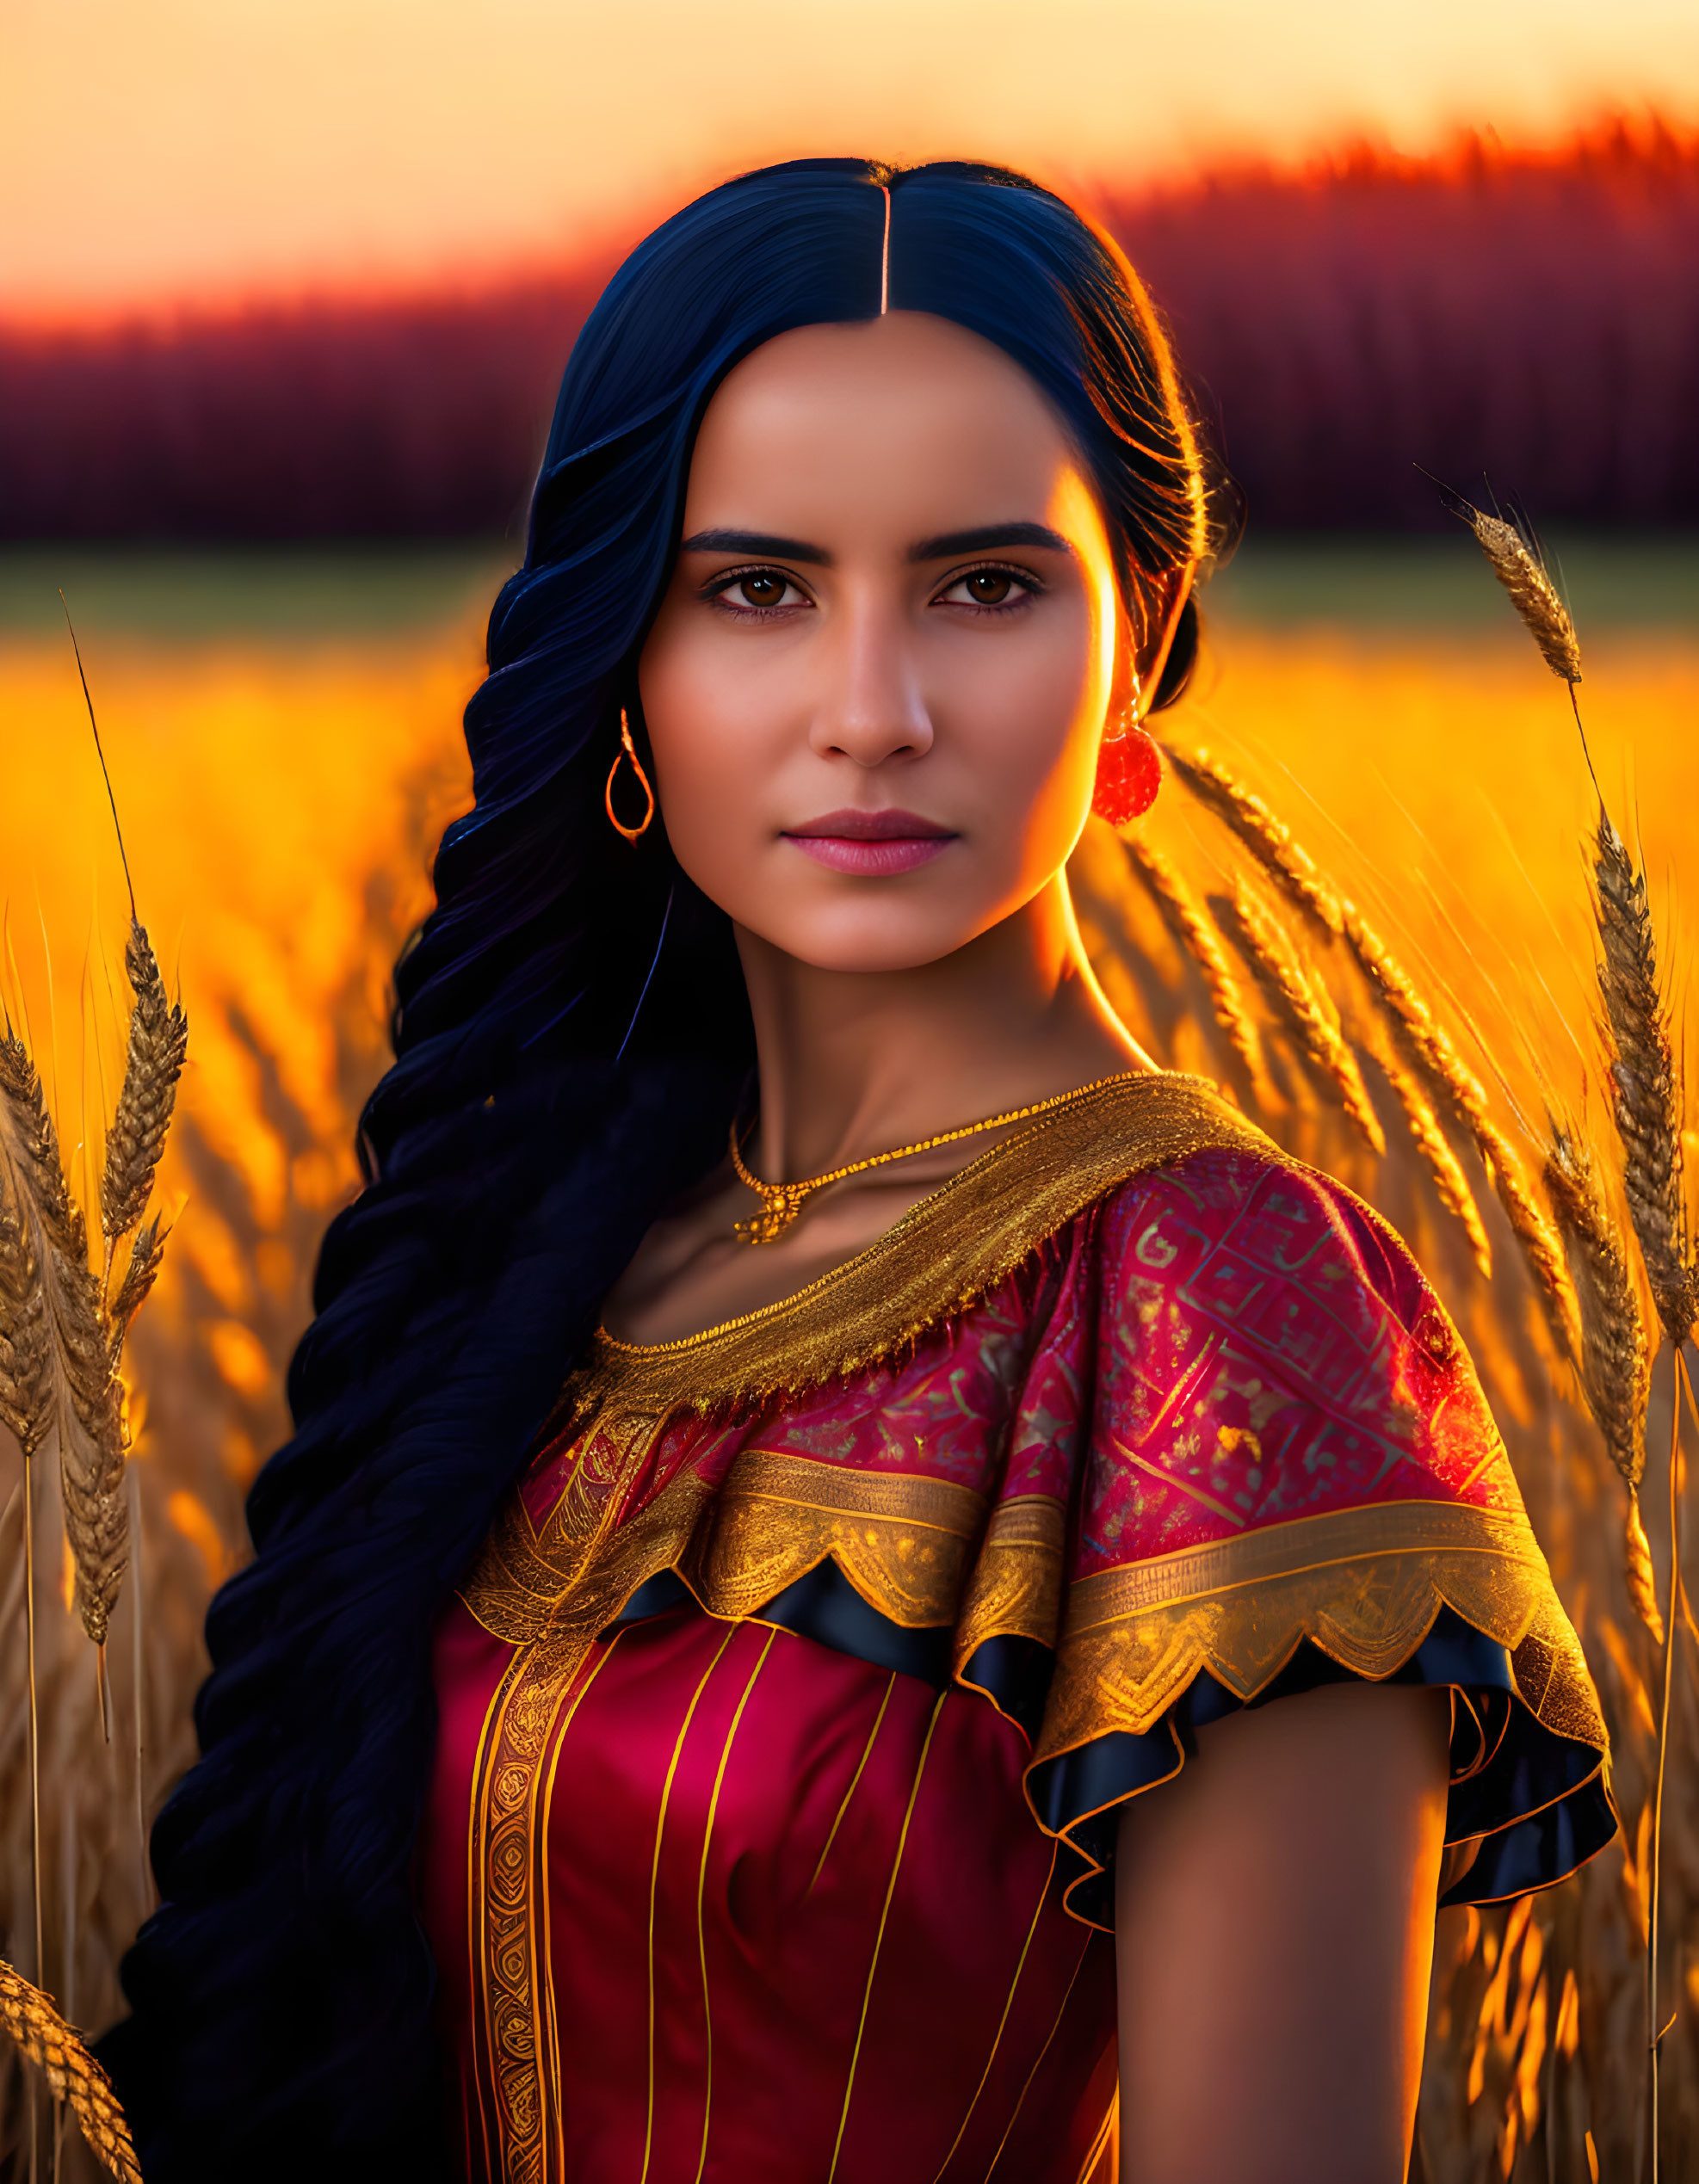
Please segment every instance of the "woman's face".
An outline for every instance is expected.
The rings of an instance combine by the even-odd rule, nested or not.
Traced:
[[[727,376],[705,413],[689,475],[679,564],[639,661],[639,685],[664,824],[682,867],[742,929],[819,968],[869,972],[914,968],[949,953],[1029,904],[1063,867],[1089,811],[1098,742],[1116,684],[1119,604],[1105,527],[1078,461],[1037,388],[1001,350],[948,321],[900,312],[863,324],[800,329],[768,342]]]

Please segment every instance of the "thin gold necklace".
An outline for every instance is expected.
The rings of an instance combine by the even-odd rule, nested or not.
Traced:
[[[865,1157],[816,1176],[798,1181],[768,1182],[754,1175],[744,1163],[738,1141],[738,1126],[734,1120],[730,1135],[730,1157],[738,1179],[761,1199],[761,1211],[749,1219],[733,1222],[733,1234],[749,1244],[775,1243],[794,1222],[809,1196],[828,1185],[874,1168],[1045,1113],[1115,1079],[1107,1078],[892,1150]]]

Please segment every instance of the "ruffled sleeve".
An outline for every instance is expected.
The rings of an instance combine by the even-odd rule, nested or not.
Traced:
[[[1490,1901],[1560,1879],[1611,1839],[1606,1734],[1579,1642],[1560,1605],[1473,1367],[1446,1315],[1396,1236],[1338,1184],[1253,1153],[1217,1149],[1121,1187],[1078,1229],[1014,1419],[1002,1494],[963,1620],[957,1674],[1024,1720],[1035,1741],[1027,1789],[1036,1817],[1078,1862],[1067,1904],[1091,1924],[1112,1925],[1109,1866],[1119,1805],[1179,1771],[1196,1727],[1233,1709],[1349,1677],[1449,1686],[1455,1694],[1448,1842],[1480,1846],[1448,1901]],[[997,1616],[995,1572],[1021,1570],[1022,1532],[1056,1532],[1061,1596],[1027,1618]],[[1035,1639],[1054,1612],[1053,1646]]]

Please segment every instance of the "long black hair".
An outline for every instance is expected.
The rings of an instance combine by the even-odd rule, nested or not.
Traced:
[[[207,1625],[213,1669],[196,1705],[201,1758],[164,1807],[151,1842],[162,1902],[125,1963],[131,2014],[103,2043],[151,2183],[442,2175],[429,1954],[414,1909],[409,1872],[435,1733],[429,1638],[592,1327],[600,1302],[662,1205],[717,1161],[753,1060],[752,1033],[727,921],[679,873],[658,824],[634,848],[608,826],[602,803],[621,706],[635,709],[635,658],[672,566],[694,436],[714,387],[743,355],[786,330],[878,313],[889,191],[888,305],[948,318],[998,345],[1025,369],[1063,419],[1095,482],[1136,626],[1153,577],[1209,552],[1208,485],[1161,328],[1119,254],[1059,199],[1013,173],[954,163],[893,171],[854,160],[775,166],[725,184],[668,220],[615,275],[571,351],[534,495],[526,562],[498,595],[488,627],[488,675],[465,714],[476,802],[445,834],[435,868],[437,907],[396,969],[395,1062],[367,1106],[360,1139],[366,1188],[329,1230],[317,1274],[314,1320],[288,1376],[295,1435],[263,1468],[248,1503],[256,1558],[219,1593]],[[1182,622],[1157,699],[1177,693],[1196,643],[1195,611]]]

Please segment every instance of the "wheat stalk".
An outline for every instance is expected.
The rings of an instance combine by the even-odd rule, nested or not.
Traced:
[[[70,2107],[88,2144],[109,2174],[122,2184],[143,2184],[127,2119],[105,2072],[46,1995],[5,1963],[0,1961],[0,2022],[28,2061],[42,2071],[54,2099]]]
[[[88,1260],[85,1226],[67,1188],[58,1140],[34,1066],[22,1042],[9,1028],[0,1038],[0,1163],[11,1220],[28,1239],[27,1255],[11,1250],[14,1271],[32,1270],[40,1311],[15,1312],[8,1294],[2,1332],[15,1350],[28,1349],[32,1364],[27,1400],[18,1404],[19,1441],[28,1460],[52,1437],[57,1439],[67,1534],[76,1566],[77,1601],[84,1627],[93,1642],[102,1644],[112,1607],[120,1589],[127,1550],[121,1391],[114,1366],[112,1343]]]
[[[1537,546],[1513,523],[1465,503],[1462,510],[1490,565],[1554,674],[1572,686],[1581,680],[1581,653],[1573,622],[1549,575]]]
[[[1554,1122],[1544,1175],[1570,1257],[1580,1308],[1581,1338],[1579,1374],[1583,1392],[1612,1461],[1630,1491],[1626,1545],[1628,1582],[1637,1610],[1659,1643],[1665,1636],[1637,1496],[1645,1466],[1644,1432],[1649,1374],[1648,1347],[1628,1261],[1607,1208],[1591,1148],[1579,1132]]]
[[[1683,1157],[1679,1093],[1665,1011],[1659,990],[1656,947],[1646,884],[1601,802],[1596,838],[1596,916],[1602,949],[1599,981],[1614,1056],[1609,1067],[1612,1112],[1623,1149],[1625,1195],[1659,1319],[1673,1349],[1678,1350],[1692,1330],[1699,1301],[1683,1195]]]
[[[1441,1204],[1463,1225],[1475,1264],[1484,1278],[1490,1278],[1492,1268],[1491,1246],[1480,1213],[1463,1169],[1431,1104],[1416,1077],[1391,1051],[1379,1053],[1380,1064],[1400,1104],[1413,1144],[1427,1168]]]
[[[1212,903],[1274,1012],[1290,1031],[1317,1082],[1335,1098],[1376,1153],[1385,1153],[1385,1136],[1371,1103],[1355,1054],[1326,1011],[1276,922],[1240,878],[1232,898],[1212,898]]]
[[[1171,766],[1193,795],[1220,819],[1252,854],[1283,892],[1332,938],[1342,930],[1343,910],[1339,898],[1326,884],[1314,861],[1263,800],[1205,750],[1185,754],[1170,749],[1167,753]]]
[[[1646,1999],[1653,2184],[1659,2174],[1660,2058],[1665,2027],[1660,2027],[1659,1959],[1665,1796],[1671,1731],[1677,1604],[1682,1595],[1679,1428],[1684,1344],[1691,1332],[1699,1298],[1685,1221],[1679,1102],[1676,1069],[1659,981],[1656,947],[1644,874],[1637,872],[1600,796],[1596,839],[1594,909],[1603,954],[1598,975],[1609,1044],[1615,1051],[1609,1065],[1612,1112],[1622,1150],[1624,1194],[1657,1316],[1671,1348],[1671,1429],[1668,1474],[1671,1549],[1670,1627],[1667,1637],[1652,1616],[1646,1619],[1664,1646],[1648,1909]],[[1645,1587],[1656,1601],[1648,1567]]]
[[[28,1462],[52,1435],[58,1440],[65,1525],[75,1568],[77,1605],[88,1637],[102,1648],[126,1570],[129,1540],[121,1361],[125,1333],[157,1276],[165,1238],[156,1218],[136,1233],[116,1298],[108,1302],[116,1245],[141,1225],[165,1142],[187,1049],[187,1018],[170,1000],[149,937],[138,916],[113,790],[74,629],[70,633],[123,861],[132,914],[125,962],[133,994],[123,1084],[106,1144],[100,1195],[106,1262],[97,1286],[90,1269],[85,1223],[69,1191],[55,1129],[30,1055],[9,1024],[0,1042],[0,1417],[14,1428]]]
[[[1449,1034],[1436,1017],[1399,961],[1353,904],[1344,904],[1344,935],[1378,1006],[1419,1073],[1461,1126],[1469,1131],[1528,1267],[1550,1332],[1561,1356],[1579,1358],[1581,1340],[1579,1308],[1562,1240],[1536,1201],[1518,1155],[1492,1120],[1483,1085],[1462,1061]]]
[[[1264,1077],[1264,1064],[1256,1026],[1245,1007],[1220,941],[1195,896],[1169,859],[1143,837],[1128,837],[1121,843],[1132,868],[1146,890],[1171,935],[1195,963],[1219,1025],[1253,1082],[1259,1084]]]
[[[1466,518],[1550,669],[1564,682],[1599,805],[1595,851],[1595,915],[1603,954],[1598,974],[1609,1038],[1612,1114],[1622,1150],[1624,1195],[1658,1318],[1671,1344],[1674,1381],[1669,1472],[1671,1545],[1670,1613],[1666,1635],[1636,1493],[1644,1469],[1648,1348],[1626,1255],[1608,1217],[1590,1151],[1574,1133],[1554,1126],[1546,1176],[1573,1262],[1581,1303],[1583,1391],[1630,1491],[1626,1545],[1628,1591],[1664,1655],[1652,1837],[1645,1983],[1650,2179],[1660,2175],[1660,2051],[1666,2027],[1659,2027],[1659,1964],[1664,1801],[1670,1742],[1677,1607],[1681,1597],[1679,1416],[1684,1344],[1699,1311],[1699,1289],[1684,1216],[1678,1085],[1662,998],[1646,888],[1609,818],[1593,767],[1576,690],[1582,674],[1579,638],[1530,530],[1461,504]]]
[[[0,1422],[24,1448],[32,1448],[51,1340],[31,1233],[5,1194],[0,1194]]]
[[[1665,1623],[1657,1599],[1655,1576],[1649,1542],[1645,1531],[1637,1494],[1629,1494],[1625,1528],[1625,1576],[1631,1602],[1657,1644],[1665,1642]]]
[[[112,1127],[107,1139],[101,1189],[102,1225],[109,1258],[114,1243],[137,1226],[145,1210],[168,1130],[187,1046],[187,1021],[181,1006],[170,1003],[145,929],[133,916],[126,949],[126,968],[135,996],[129,1027],[125,1075]]]
[[[1648,1379],[1647,1346],[1628,1261],[1609,1215],[1591,1149],[1579,1132],[1554,1123],[1544,1175],[1570,1258],[1581,1311],[1582,1341],[1581,1378],[1584,1394],[1604,1438],[1612,1461],[1629,1487],[1637,1490],[1644,1470],[1643,1434]]]
[[[1330,939],[1344,935],[1379,1003],[1418,1064],[1473,1138],[1532,1273],[1554,1339],[1566,1355],[1575,1348],[1575,1306],[1560,1245],[1528,1187],[1520,1161],[1489,1117],[1486,1093],[1408,977],[1356,908],[1328,884],[1313,859],[1263,801],[1208,752],[1171,753],[1171,762],[1189,791],[1227,825],[1273,880]],[[1443,1205],[1463,1223],[1477,1266],[1490,1271],[1490,1248],[1477,1206],[1458,1161],[1418,1087],[1396,1066],[1387,1072]],[[1285,1016],[1289,1004],[1282,997],[1276,1004]],[[1347,1047],[1350,1068],[1362,1079]]]
[[[165,1243],[170,1231],[161,1230],[158,1215],[144,1223],[136,1236],[122,1280],[108,1308],[108,1342],[112,1368],[115,1374],[120,1363],[122,1346],[128,1327],[151,1289],[163,1260]]]

